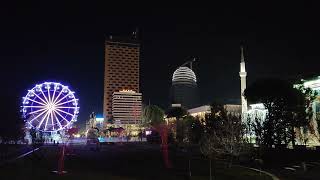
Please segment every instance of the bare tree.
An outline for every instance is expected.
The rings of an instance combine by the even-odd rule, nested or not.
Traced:
[[[222,154],[223,153],[229,156],[229,160],[228,167],[231,167],[233,162],[234,157],[238,157],[242,151],[244,146],[245,141],[244,140],[244,126],[241,120],[242,119],[237,116],[229,115],[224,120],[222,124],[218,130],[217,128],[217,133],[215,133],[216,139],[221,146],[222,150]]]
[[[219,146],[218,141],[216,141],[216,137],[218,137],[214,134],[211,135],[207,134],[203,136],[200,142],[200,149],[201,153],[209,159],[209,168],[210,180],[212,180],[214,177],[212,171],[212,161],[214,161],[217,156],[222,153],[221,149]]]

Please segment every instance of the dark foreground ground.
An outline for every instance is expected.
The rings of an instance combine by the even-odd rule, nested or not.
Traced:
[[[12,163],[6,164],[0,167],[0,180],[27,179],[76,179],[80,180],[85,179],[103,179],[126,180],[138,179],[145,180],[177,180],[188,179],[188,158],[184,153],[171,150],[169,156],[172,168],[165,168],[162,154],[159,145],[141,144],[132,144],[110,144],[101,146],[99,152],[87,146],[69,146],[66,153],[64,164],[64,170],[68,172],[63,175],[58,175],[52,172],[58,168],[58,162],[61,146],[43,146],[37,151]],[[256,179],[262,179],[266,180],[270,178],[250,170],[238,167],[227,169],[222,162],[216,162],[214,172],[216,179],[241,179],[245,180]],[[209,179],[209,161],[195,156],[191,160],[192,179],[195,180]]]

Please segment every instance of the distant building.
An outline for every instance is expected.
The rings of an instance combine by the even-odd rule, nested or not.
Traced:
[[[188,112],[191,116],[196,117],[198,117],[200,119],[205,119],[206,114],[210,114],[211,112],[211,106],[209,105],[204,105],[195,108],[189,109]],[[228,104],[223,105],[223,106],[227,113],[228,114],[236,116],[241,116],[241,105],[229,104]]]
[[[234,104],[225,104],[224,106],[224,110],[225,109],[227,113],[231,115],[240,117],[242,114],[242,105]]]
[[[114,96],[118,97],[126,94],[118,93],[123,90],[128,90],[133,91],[139,93],[139,67],[140,49],[140,45],[136,38],[136,32],[132,38],[119,38],[110,36],[105,42],[105,61],[104,84],[104,97],[103,112],[103,116],[106,122],[111,119],[113,114],[118,114],[118,112],[114,112],[112,111],[118,109],[113,107],[113,101],[121,100],[114,97]],[[126,123],[124,122],[132,123],[132,121],[128,120],[124,120],[120,123]],[[139,95],[141,99],[141,92]],[[137,116],[140,117],[140,114]]]
[[[137,93],[133,91],[123,90],[124,91],[114,92],[112,98],[112,114],[114,122],[114,124],[119,125],[136,125],[141,123],[142,100],[142,95],[141,93]]]
[[[172,104],[181,104],[181,107],[188,109],[198,106],[199,100],[199,96],[198,92],[197,81],[195,73],[190,68],[183,66],[177,69],[173,74],[172,80],[171,95],[172,100],[171,101]]]
[[[263,104],[261,103],[257,103],[255,104],[251,104],[249,105],[250,107],[248,111],[244,114],[246,118],[250,118],[253,122],[255,119],[264,120],[265,120],[267,112],[267,111]],[[245,119],[245,123],[247,120],[248,119]]]
[[[189,114],[194,117],[198,117],[200,119],[204,119],[206,115],[207,114],[211,113],[211,106],[209,105],[204,105],[202,106],[190,109],[188,111]]]

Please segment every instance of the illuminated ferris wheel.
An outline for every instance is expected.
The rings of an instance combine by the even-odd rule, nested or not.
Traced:
[[[44,82],[46,83],[39,84],[32,88],[23,99],[22,106],[22,110],[23,116],[26,122],[27,127],[36,129],[40,131],[47,132],[52,132],[62,130],[69,127],[72,123],[76,121],[79,112],[78,99],[75,98],[75,93],[68,88],[69,87],[55,82]]]

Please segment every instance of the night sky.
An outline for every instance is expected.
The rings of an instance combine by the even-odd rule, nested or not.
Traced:
[[[19,104],[23,95],[37,83],[41,83],[45,81],[57,81],[70,86],[75,92],[80,101],[80,111],[79,122],[83,123],[88,117],[90,112],[94,111],[98,114],[102,114],[104,66],[104,39],[110,35],[128,36],[138,27],[141,44],[140,75],[140,87],[143,94],[144,104],[150,102],[165,108],[169,105],[169,90],[171,83],[171,76],[175,69],[191,57],[197,57],[198,61],[194,65],[194,70],[197,76],[201,95],[201,102],[205,105],[214,101],[226,103],[240,103],[240,80],[239,76],[240,50],[240,44],[243,43],[245,48],[246,66],[248,74],[247,79],[248,85],[259,78],[272,76],[287,79],[295,79],[312,75],[320,75],[320,39],[319,16],[317,6],[310,4],[248,4],[192,6],[187,7],[173,6],[156,6],[100,4],[23,4],[13,3],[0,5],[0,66],[2,113],[7,113],[9,109],[19,109]]]

